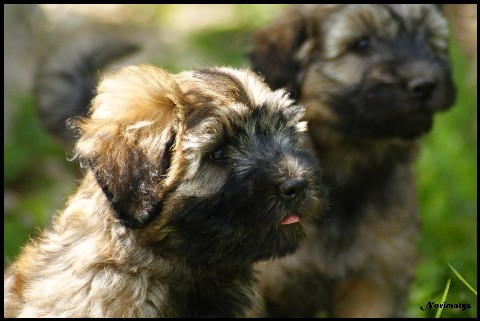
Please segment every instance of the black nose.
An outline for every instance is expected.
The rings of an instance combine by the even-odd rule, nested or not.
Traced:
[[[407,84],[407,88],[409,92],[413,97],[421,99],[425,99],[430,98],[436,85],[436,84],[433,80],[423,77],[416,77],[411,79],[410,79]]]
[[[290,201],[303,199],[305,196],[305,190],[307,185],[307,181],[304,179],[288,179],[283,183],[281,184],[279,188],[281,197],[285,200]]]

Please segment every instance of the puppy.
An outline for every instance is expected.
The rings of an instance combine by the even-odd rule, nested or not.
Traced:
[[[286,87],[297,102],[306,106],[305,120],[309,122],[310,149],[322,165],[324,183],[331,189],[328,214],[307,226],[307,240],[295,254],[262,265],[261,285],[270,316],[317,316],[320,311],[326,311],[328,315],[342,317],[401,316],[413,277],[417,256],[416,244],[419,234],[419,220],[412,165],[417,156],[418,140],[432,128],[434,115],[451,107],[455,99],[455,92],[448,55],[448,35],[447,22],[435,5],[346,4],[319,5],[288,5],[281,14],[254,35],[250,58],[254,69],[263,75],[272,88]]]
[[[262,301],[256,286],[253,265],[256,261],[280,257],[293,252],[299,245],[305,234],[302,224],[322,213],[326,191],[320,183],[320,172],[313,157],[301,149],[301,136],[306,124],[300,120],[303,114],[302,108],[293,104],[284,90],[272,91],[252,72],[223,67],[189,71],[174,75],[152,66],[128,67],[103,79],[92,103],[89,117],[75,122],[82,134],[75,147],[76,155],[87,174],[64,210],[54,219],[53,226],[32,241],[5,275],[4,301],[5,317],[226,317],[259,316],[262,312]]]

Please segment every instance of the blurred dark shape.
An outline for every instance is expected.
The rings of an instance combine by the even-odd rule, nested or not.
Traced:
[[[82,39],[60,47],[50,55],[40,65],[34,81],[34,96],[41,123],[46,129],[67,151],[71,151],[76,138],[76,132],[68,126],[67,121],[72,117],[87,115],[89,103],[93,97],[100,72],[113,61],[130,54],[140,49],[138,45],[134,44],[130,41],[110,34],[102,36],[85,36],[89,39]]]

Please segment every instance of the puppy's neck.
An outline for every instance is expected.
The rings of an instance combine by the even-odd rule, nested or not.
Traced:
[[[323,169],[325,179],[336,186],[342,184],[356,184],[361,177],[361,180],[368,179],[368,175],[385,175],[392,172],[399,166],[404,166],[409,167],[415,160],[418,154],[418,140],[404,140],[395,138],[383,139],[360,139],[354,140],[343,135],[328,124],[309,123],[309,136],[306,142],[306,146],[315,152]]]

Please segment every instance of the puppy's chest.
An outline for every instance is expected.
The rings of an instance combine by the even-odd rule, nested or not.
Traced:
[[[364,162],[363,160],[347,154],[343,154],[343,156],[335,155],[335,157],[324,158],[324,165],[323,179],[329,190],[329,207],[324,216],[317,220],[317,225],[331,240],[336,239],[335,244],[342,246],[348,246],[349,243],[354,242],[355,236],[355,231],[358,230],[358,225],[363,223],[368,208],[376,207],[380,220],[382,215],[388,214],[389,200],[389,191],[395,169],[395,165],[387,161],[375,163],[376,162]]]
[[[211,278],[202,278],[193,280],[183,280],[182,284],[178,284],[172,287],[169,295],[172,306],[176,306],[176,310],[179,317],[243,317],[251,315],[255,309],[257,294],[256,288],[250,280],[233,280],[227,281]]]

